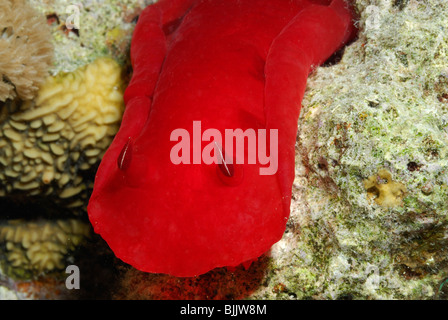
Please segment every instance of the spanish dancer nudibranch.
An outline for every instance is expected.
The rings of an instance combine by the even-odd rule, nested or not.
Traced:
[[[196,276],[221,266],[236,266],[259,257],[282,237],[289,215],[294,172],[297,125],[308,75],[314,66],[320,65],[355,35],[351,10],[344,0],[162,0],[144,9],[140,17],[132,38],[131,57],[134,73],[124,96],[126,107],[120,130],[103,158],[97,173],[93,192],[88,207],[89,217],[95,231],[103,237],[118,258],[142,271],[180,276]],[[279,142],[275,149],[270,148],[270,159],[277,162],[278,168],[269,174],[261,174],[267,165],[258,158],[253,164],[248,145],[244,145],[243,159],[222,140],[229,129],[258,134],[256,141]],[[185,131],[194,137],[191,145],[185,141]],[[194,161],[209,154],[215,161]],[[172,149],[185,142],[186,148]],[[181,158],[173,161],[173,152]],[[247,134],[244,141],[253,139]]]

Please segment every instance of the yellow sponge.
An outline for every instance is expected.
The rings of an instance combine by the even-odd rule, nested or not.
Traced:
[[[368,179],[364,180],[364,186],[367,191],[368,197],[369,199],[373,199],[379,205],[386,207],[393,207],[398,206],[402,204],[402,200],[406,192],[406,187],[401,183],[392,180],[392,176],[390,172],[385,169],[380,169],[377,175],[370,176]]]

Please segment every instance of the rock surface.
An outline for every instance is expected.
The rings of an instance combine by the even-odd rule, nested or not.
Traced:
[[[97,287],[112,290],[109,298],[120,299],[366,299],[443,299],[447,298],[446,275],[448,271],[446,249],[447,240],[448,178],[448,56],[448,3],[443,0],[356,0],[353,5],[358,14],[359,37],[327,65],[316,69],[310,76],[301,114],[296,149],[296,172],[290,218],[283,239],[247,270],[242,267],[231,270],[220,268],[195,278],[177,278],[164,275],[142,273],[117,261],[99,238],[83,254],[90,254],[91,261],[105,260],[93,269],[86,265],[79,266],[82,273],[109,275],[95,283]],[[113,290],[105,281],[113,281]],[[12,294],[8,286],[5,295]]]

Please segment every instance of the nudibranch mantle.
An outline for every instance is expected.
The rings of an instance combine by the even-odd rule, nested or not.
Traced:
[[[144,9],[134,31],[131,47],[133,76],[124,96],[126,107],[120,130],[103,158],[97,173],[93,192],[88,207],[88,214],[95,231],[103,237],[118,258],[142,271],[180,276],[195,276],[221,266],[235,266],[260,256],[282,237],[288,218],[294,172],[294,160],[298,118],[308,75],[313,66],[321,64],[354,35],[351,10],[343,0],[162,0]],[[170,137],[172,132],[180,127],[190,131],[195,121],[200,121],[203,132],[214,129],[223,135],[226,129],[277,131],[278,135],[278,169],[275,174],[262,175],[259,170],[264,164],[236,163],[223,171],[222,164],[176,164],[169,158],[174,144]],[[192,156],[199,151],[190,146]]]

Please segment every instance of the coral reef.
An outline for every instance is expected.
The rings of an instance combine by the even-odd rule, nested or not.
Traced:
[[[0,101],[4,101],[8,99],[13,99],[17,97],[23,100],[30,100],[34,97],[39,87],[48,75],[48,71],[52,61],[53,53],[53,46],[51,42],[51,34],[46,22],[45,16],[40,14],[24,0],[0,0]]]
[[[355,0],[354,5],[359,15],[359,38],[346,48],[341,60],[336,64],[316,69],[309,79],[300,121],[296,152],[296,172],[290,218],[283,239],[272,248],[270,253],[247,270],[238,269],[234,272],[218,269],[197,278],[176,278],[158,274],[145,274],[127,267],[113,298],[190,299],[238,299],[431,299],[446,298],[446,279],[448,272],[447,245],[448,233],[446,215],[448,211],[448,79],[448,41],[446,37],[448,22],[448,2],[443,0],[399,1]],[[116,265],[116,260],[102,257],[104,271]],[[0,295],[11,296],[15,289],[4,292],[7,285],[0,280]],[[69,60],[63,58],[55,70],[71,68]],[[10,127],[20,134],[34,130],[31,126],[18,129],[11,122]],[[98,243],[89,254],[100,252],[107,245]],[[11,254],[22,245],[15,242],[9,245]],[[23,108],[25,114],[33,109],[31,104]],[[15,120],[2,115],[2,123]],[[9,110],[19,109],[11,102],[8,106]],[[24,227],[34,222],[21,222]],[[8,139],[8,149],[14,150]],[[74,35],[59,43],[70,41]],[[12,153],[4,161],[13,159]]]
[[[53,199],[58,202],[63,202],[66,207],[77,207],[84,206],[89,193],[85,191],[94,178],[84,179],[84,173],[98,163],[118,129],[124,107],[122,95],[123,85],[120,66],[113,60],[108,58],[102,58],[71,73],[65,73],[49,78],[40,90],[36,99],[16,108],[18,111],[11,114],[3,113],[0,128],[0,196],[40,196]]]
[[[90,236],[91,229],[89,224],[73,219],[66,220],[46,221],[44,220],[31,222],[16,220],[11,220],[6,224],[0,226],[0,242],[5,244],[8,267],[13,269],[11,273],[22,276],[27,273],[32,272],[39,274],[45,271],[52,271],[56,269],[65,269],[67,264],[66,260],[69,256],[84,239]]]
[[[122,95],[123,91],[122,69],[115,60],[108,58],[101,58],[88,65],[70,73],[64,73],[48,78],[39,91],[35,100],[23,102],[11,100],[5,104],[1,114],[0,135],[0,202],[4,212],[0,228],[0,241],[5,243],[1,250],[3,258],[1,265],[3,271],[10,276],[21,278],[31,278],[39,274],[65,269],[67,259],[89,233],[91,225],[81,220],[93,181],[94,170],[118,129],[124,107]],[[66,219],[81,214],[80,220]]]
[[[145,3],[139,0],[114,1],[110,0],[84,1],[72,4],[64,0],[42,1],[38,0],[0,1],[1,30],[0,49],[7,44],[8,51],[0,50],[0,74],[4,74],[4,70],[22,72],[20,82],[16,83],[6,76],[2,77],[9,84],[14,84],[14,94],[8,95],[6,101],[0,103],[0,205],[3,209],[0,224],[0,295],[15,292],[22,299],[21,288],[17,279],[22,279],[34,298],[42,297],[38,293],[47,279],[50,287],[59,292],[60,284],[52,285],[53,277],[59,275],[69,262],[73,262],[73,253],[79,254],[80,242],[84,251],[88,242],[84,241],[91,228],[85,218],[85,209],[93,182],[94,172],[98,163],[119,127],[124,106],[122,96],[129,71],[127,63],[130,40],[136,17]],[[77,264],[93,260],[91,251],[85,259],[76,260]],[[69,21],[73,23],[79,21],[79,28],[67,29]],[[44,66],[44,62],[54,54],[53,64]],[[27,76],[35,76],[35,84],[28,81]],[[10,10],[22,10],[19,14]],[[40,78],[39,90],[35,91]],[[18,68],[15,63],[23,63]]]
[[[128,77],[127,59],[130,40],[135,20],[145,2],[138,0],[117,1],[107,0],[96,0],[71,4],[64,0],[41,1],[37,0],[13,1],[13,3],[31,8],[34,16],[26,21],[26,26],[34,25],[40,15],[44,25],[26,29],[46,38],[40,46],[35,42],[23,41],[20,54],[34,51],[36,57],[25,60],[23,64],[31,66],[33,61],[38,61],[40,49],[46,43],[54,54],[53,64],[49,68],[50,75],[41,85],[36,96],[25,101],[23,96],[0,103],[0,205],[2,209],[1,232],[10,235],[12,229],[19,230],[24,239],[31,239],[27,249],[21,242],[5,241],[0,247],[0,290],[3,285],[1,280],[2,274],[29,281],[39,275],[58,275],[71,257],[71,253],[79,250],[78,241],[72,242],[64,249],[61,239],[71,237],[70,231],[60,227],[61,221],[72,221],[86,229],[91,227],[85,220],[85,209],[93,182],[94,172],[98,163],[119,127],[123,110],[122,91]],[[20,15],[10,14],[6,19],[2,19],[2,25],[12,19],[17,26],[25,24],[18,18],[27,13],[25,9]],[[9,53],[1,62],[8,67],[13,66],[15,56]],[[3,39],[13,31],[22,32],[22,28],[16,29],[3,28]],[[66,26],[79,21],[79,25],[71,30]],[[16,290],[14,285],[10,286],[8,279],[6,287]],[[11,1],[3,1],[1,5],[9,5]],[[36,77],[47,74],[35,72]],[[0,10],[0,16],[9,12]],[[26,88],[34,91],[28,82]],[[44,236],[44,231],[50,234]]]

